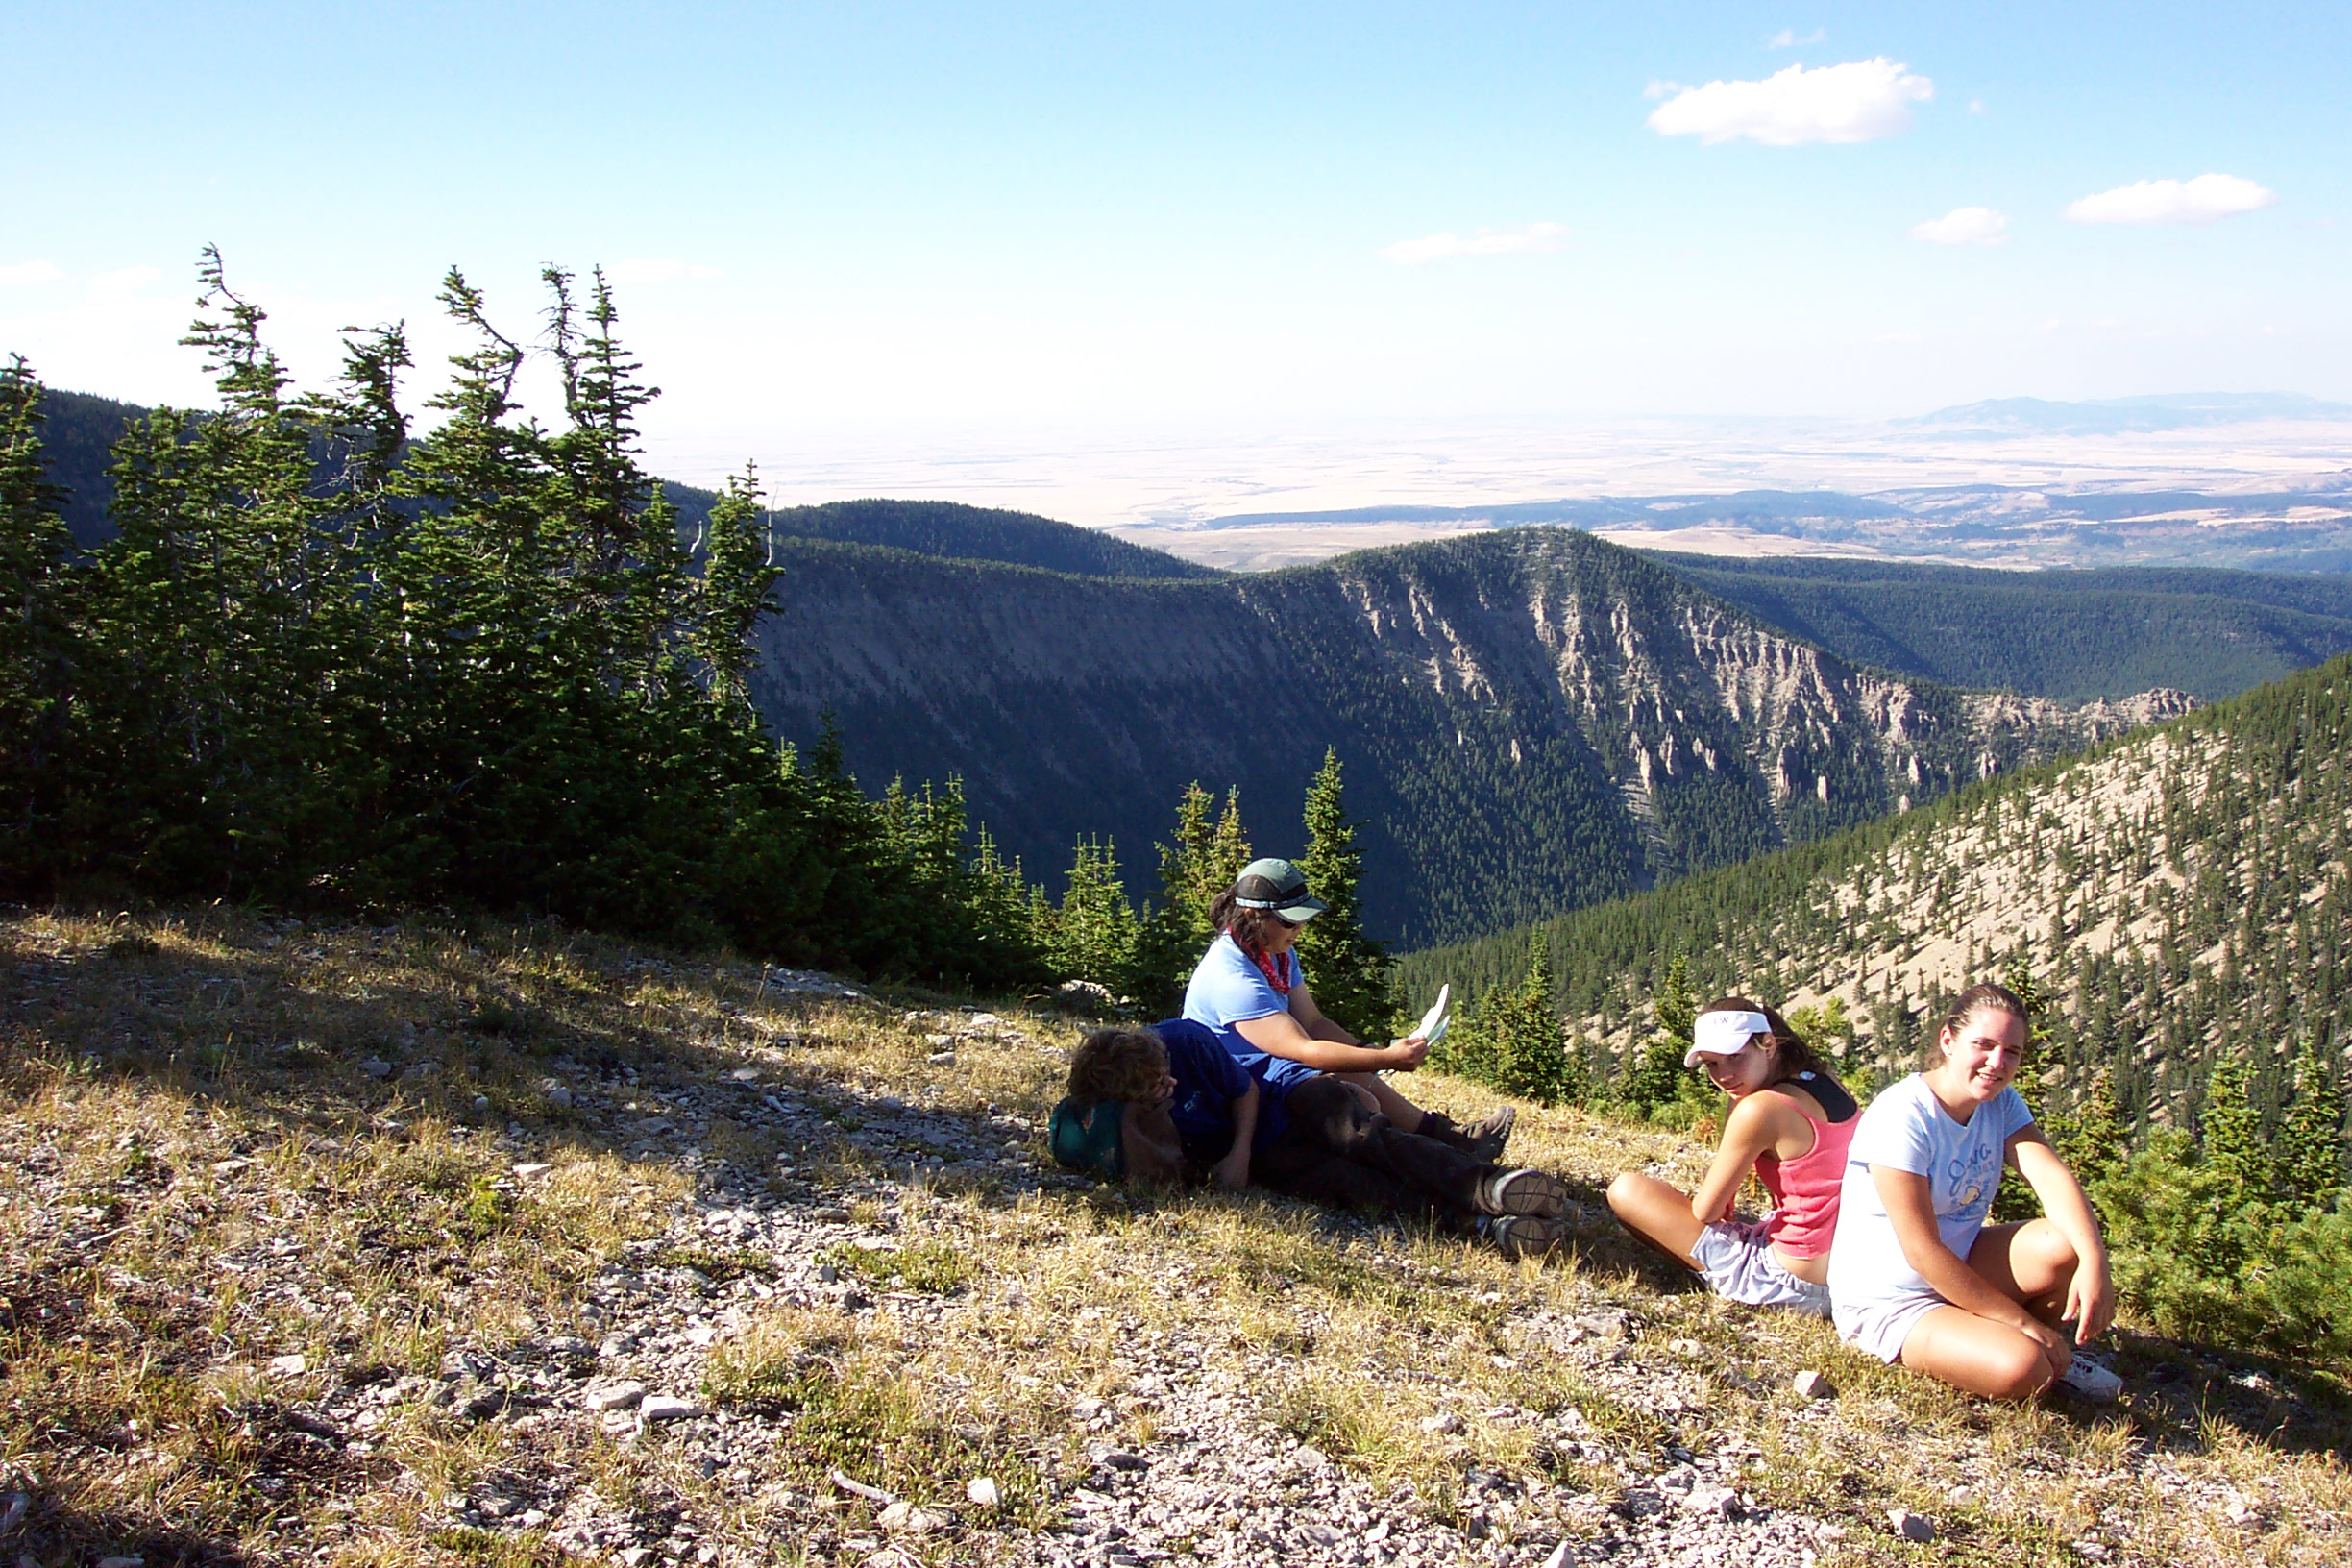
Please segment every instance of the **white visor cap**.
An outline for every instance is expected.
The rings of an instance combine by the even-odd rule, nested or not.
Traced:
[[[1702,1015],[1696,1020],[1693,1031],[1693,1044],[1684,1057],[1684,1067],[1695,1067],[1702,1055],[1730,1056],[1742,1049],[1752,1035],[1770,1033],[1770,1024],[1760,1013],[1723,1011]]]

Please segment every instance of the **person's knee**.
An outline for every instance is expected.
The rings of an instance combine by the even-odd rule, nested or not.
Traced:
[[[1613,1179],[1606,1190],[1606,1199],[1613,1213],[1622,1220],[1637,1210],[1645,1180],[1636,1172],[1623,1172]]]
[[[2015,1401],[2028,1400],[2042,1392],[2055,1378],[2056,1372],[2043,1347],[2020,1335],[2018,1342],[2004,1348],[1987,1368],[1987,1395],[1993,1398]]]
[[[2031,1228],[2037,1262],[2054,1275],[2062,1277],[2070,1274],[2079,1262],[2079,1258],[2071,1242],[2054,1224],[2045,1221]]]

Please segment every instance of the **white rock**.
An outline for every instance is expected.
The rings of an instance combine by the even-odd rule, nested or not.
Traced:
[[[761,1075],[759,1068],[747,1066],[735,1069],[729,1075],[736,1082],[748,1083],[757,1081]]]
[[[1438,1435],[1452,1434],[1459,1432],[1463,1425],[1462,1418],[1456,1412],[1449,1410],[1424,1418],[1419,1425],[1424,1433]]]
[[[306,1356],[297,1353],[274,1357],[269,1363],[269,1369],[274,1375],[289,1377],[304,1375],[310,1367]]]
[[[1906,1509],[1895,1508],[1888,1512],[1889,1522],[1895,1532],[1902,1538],[1917,1543],[1928,1543],[1937,1539],[1937,1530],[1932,1522]]]
[[[617,1383],[594,1386],[588,1389],[583,1397],[587,1409],[597,1411],[624,1410],[636,1407],[646,1400],[647,1388],[641,1382],[625,1381]]]
[[[542,1174],[551,1168],[550,1164],[543,1163],[523,1163],[512,1165],[512,1173],[519,1178],[528,1178]]]
[[[1835,1398],[1835,1389],[1822,1373],[1808,1368],[1798,1373],[1793,1381],[1793,1387],[1798,1394],[1808,1399],[1825,1400]]]
[[[1541,1568],[1571,1568],[1576,1559],[1573,1548],[1569,1542],[1561,1541],[1544,1560]]]
[[[979,1477],[968,1481],[966,1487],[967,1499],[977,1507],[993,1509],[1001,1505],[1001,1494],[998,1484],[992,1478]]]
[[[698,1418],[708,1413],[703,1408],[685,1398],[666,1395],[649,1395],[644,1398],[638,1408],[640,1418],[649,1424],[652,1423]]]
[[[1736,1510],[1736,1495],[1730,1488],[1703,1483],[1694,1484],[1689,1494],[1682,1499],[1681,1506],[1684,1510],[1695,1513],[1727,1516]]]

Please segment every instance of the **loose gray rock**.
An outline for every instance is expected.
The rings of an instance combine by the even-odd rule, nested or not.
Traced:
[[[1822,1400],[1834,1399],[1836,1390],[1823,1374],[1815,1370],[1807,1369],[1798,1372],[1793,1381],[1794,1390],[1801,1396],[1810,1399]]]
[[[638,1407],[640,1418],[648,1424],[698,1418],[708,1413],[703,1408],[685,1398],[666,1395],[646,1395]]]
[[[993,1509],[1001,1505],[1001,1493],[997,1482],[992,1478],[981,1477],[968,1480],[966,1488],[966,1494],[968,1501],[978,1507]]]
[[[358,1069],[364,1074],[372,1078],[381,1079],[389,1076],[393,1069],[391,1064],[380,1058],[371,1057],[358,1063]]]
[[[584,1403],[590,1410],[603,1412],[632,1409],[646,1402],[648,1390],[643,1383],[634,1381],[625,1381],[591,1387],[584,1396]]]
[[[1889,1509],[1889,1522],[1895,1532],[1903,1539],[1922,1544],[1933,1542],[1937,1537],[1937,1529],[1930,1520],[1902,1508]]]

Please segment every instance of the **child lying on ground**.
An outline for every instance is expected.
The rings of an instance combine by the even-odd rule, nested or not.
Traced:
[[[1508,1256],[1540,1256],[1556,1248],[1567,1235],[1565,1186],[1546,1173],[1481,1163],[1438,1140],[1398,1131],[1344,1080],[1321,1074],[1292,1091],[1280,1115],[1262,1117],[1258,1085],[1205,1026],[1174,1018],[1149,1029],[1100,1028],[1086,1037],[1072,1062],[1068,1095],[1053,1112],[1054,1157],[1066,1166],[1153,1183],[1209,1176],[1230,1188],[1254,1180],[1277,1191],[1323,1204],[1437,1222],[1460,1233],[1483,1235]]]

